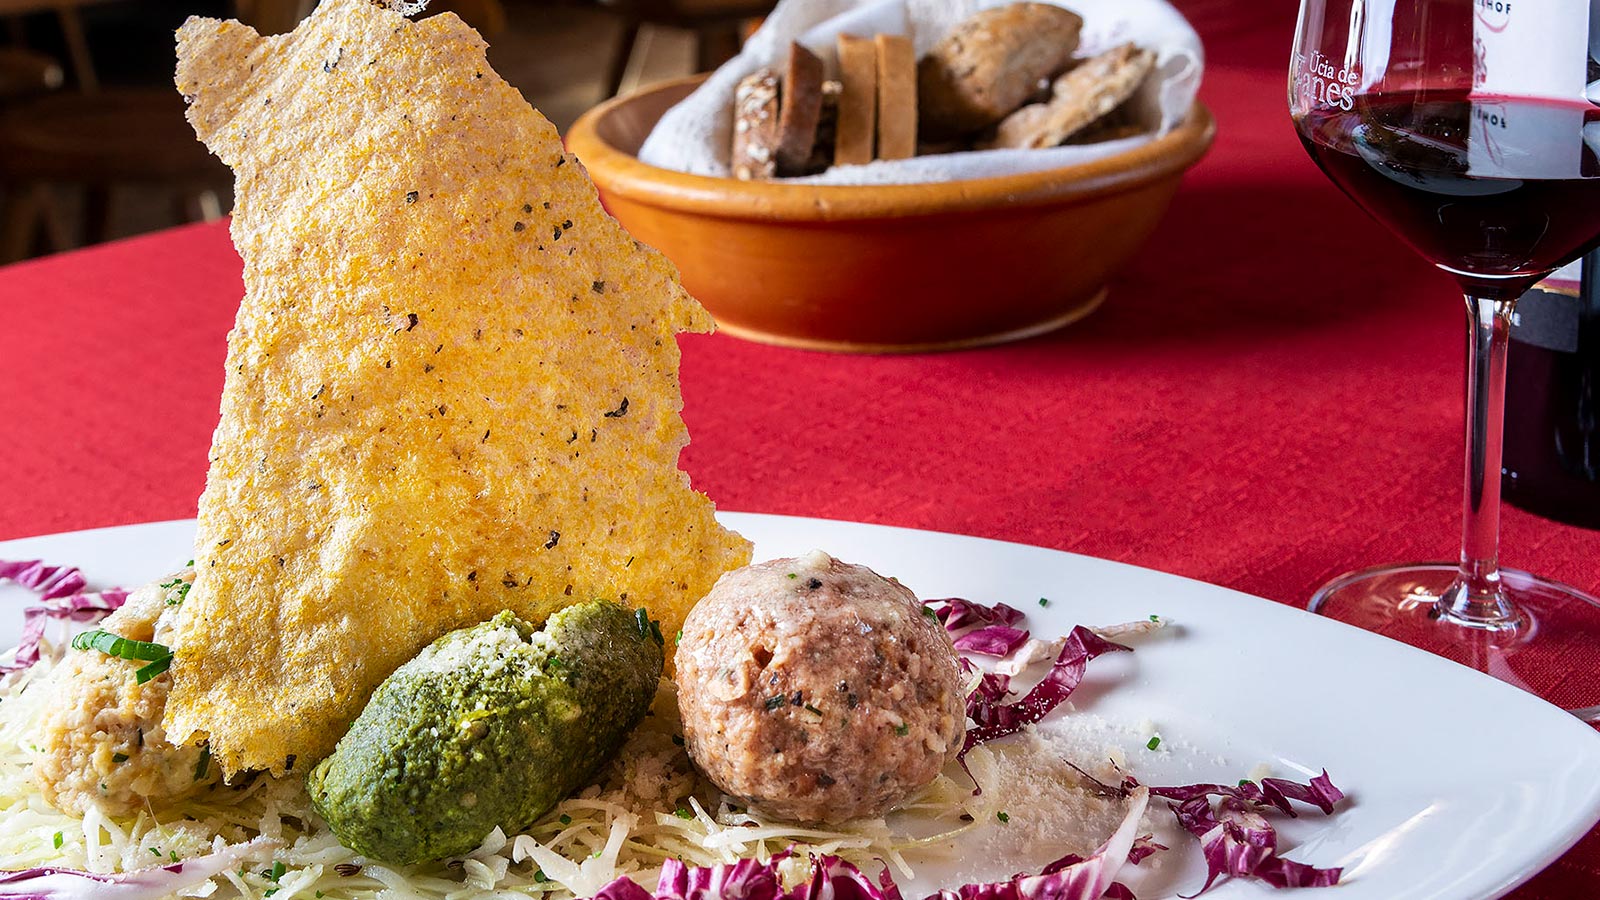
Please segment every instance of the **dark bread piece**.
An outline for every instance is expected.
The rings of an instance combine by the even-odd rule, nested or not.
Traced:
[[[782,176],[802,175],[814,148],[823,102],[824,65],[819,57],[798,43],[791,44],[780,96],[779,137],[776,152],[777,173]]]
[[[736,89],[734,107],[734,123],[730,164],[734,177],[743,180],[769,179],[776,174],[776,153],[780,136],[779,89],[777,76],[771,69],[763,67],[741,80]]]
[[[838,115],[838,99],[842,90],[842,84],[834,79],[823,82],[822,91],[822,107],[817,130],[816,140],[802,173],[808,175],[821,173],[833,164]]]
[[[972,134],[992,126],[1017,109],[1035,92],[1041,79],[1050,79],[1068,65],[1078,44],[1082,18],[1054,4],[1023,2],[983,10],[960,23],[923,58],[918,67],[918,97],[922,138],[932,141]]]

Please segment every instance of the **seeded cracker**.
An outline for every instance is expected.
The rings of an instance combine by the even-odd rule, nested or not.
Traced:
[[[720,573],[748,561],[749,543],[715,524],[712,505],[675,466],[684,443],[675,332],[711,330],[711,318],[683,290],[670,262],[632,239],[603,211],[581,166],[563,151],[555,129],[487,66],[483,39],[451,14],[415,22],[362,0],[326,0],[291,34],[264,38],[237,22],[192,18],[178,31],[178,83],[198,135],[237,175],[232,237],[244,261],[245,295],[230,340],[222,408],[199,512],[196,584],[187,598],[165,727],[176,742],[207,739],[224,770],[305,768],[330,752],[380,680],[435,638],[508,609],[536,622],[569,603],[600,597],[647,604],[668,636]]]

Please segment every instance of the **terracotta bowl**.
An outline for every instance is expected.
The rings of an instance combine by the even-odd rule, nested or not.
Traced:
[[[635,237],[659,249],[679,267],[685,287],[714,315],[721,329],[745,338],[788,346],[856,352],[905,352],[978,346],[1040,334],[1082,318],[1103,301],[1107,282],[1128,262],[1161,219],[1184,171],[1200,159],[1214,139],[1215,123],[1207,108],[1197,103],[1183,126],[1150,144],[1105,160],[1030,174],[929,184],[884,186],[816,186],[689,175],[644,164],[634,154],[661,115],[699,84],[698,76],[660,84],[590,109],[572,126],[566,142],[596,182],[605,206]]]

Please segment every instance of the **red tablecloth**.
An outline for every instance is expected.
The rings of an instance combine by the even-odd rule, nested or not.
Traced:
[[[685,417],[695,439],[682,458],[695,483],[725,509],[810,515],[963,532],[1060,548],[1169,571],[1298,605],[1323,581],[1347,569],[1383,561],[1454,557],[1459,533],[1463,314],[1454,288],[1337,194],[1297,147],[1285,110],[1284,86],[1295,4],[1191,0],[1181,4],[1208,42],[1209,66],[1202,95],[1219,119],[1219,140],[1211,156],[1189,175],[1164,225],[1097,314],[1064,332],[1006,347],[936,356],[850,357],[777,349],[717,336],[684,339]],[[0,538],[194,515],[222,379],[224,339],[241,293],[239,264],[222,225],[191,227],[0,270]],[[1508,510],[1504,522],[1505,562],[1600,592],[1600,535]],[[1600,891],[1600,833],[1595,833],[1513,896],[1520,900],[1590,897]]]

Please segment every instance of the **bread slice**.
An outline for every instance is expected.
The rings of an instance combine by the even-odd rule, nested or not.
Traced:
[[[920,125],[925,139],[936,140],[969,135],[993,125],[1024,104],[1041,80],[1053,78],[1069,63],[1078,44],[1082,20],[1077,14],[1051,3],[1023,2],[990,7],[964,20],[934,46],[919,64]]]
[[[1059,145],[1114,111],[1137,91],[1154,68],[1156,53],[1127,42],[1082,62],[1056,79],[1049,102],[1022,107],[1000,122],[992,139],[983,145],[987,148],[1045,148]]]
[[[917,132],[917,63],[911,39],[901,35],[877,34],[874,40],[876,52],[878,87],[877,136],[877,158],[887,160],[905,159],[915,155]]]
[[[864,164],[873,160],[876,130],[877,82],[877,63],[874,42],[870,39],[841,34],[837,43],[842,89],[840,96],[834,159],[834,165]]]
[[[776,153],[777,172],[781,177],[803,174],[816,141],[823,100],[824,67],[822,61],[814,53],[797,43],[791,43],[781,91],[779,122],[779,137]]]
[[[730,164],[734,177],[743,180],[769,179],[776,174],[776,158],[780,132],[779,89],[778,78],[770,68],[763,67],[740,81],[735,94],[733,131]]]

